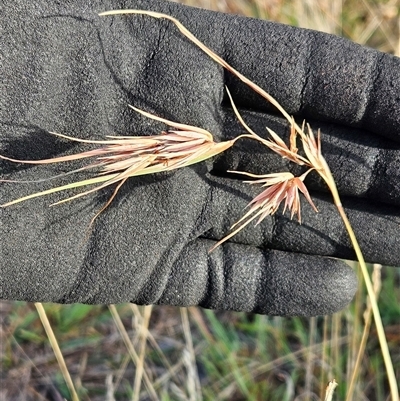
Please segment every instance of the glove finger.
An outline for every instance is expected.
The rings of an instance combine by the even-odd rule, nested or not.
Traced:
[[[269,216],[256,226],[251,223],[228,241],[237,243],[246,244],[267,249],[275,249],[315,255],[330,256],[346,259],[355,259],[355,255],[344,225],[336,208],[333,204],[330,196],[315,192],[311,192],[311,197],[319,211],[317,214],[301,195],[301,205],[302,225],[295,218],[291,220],[288,212],[282,215],[282,206],[273,216]],[[397,207],[380,204],[369,203],[362,199],[343,197],[342,201],[365,257],[367,261],[396,266],[400,265],[400,237],[398,236],[400,224],[400,213]],[[236,222],[245,214],[247,204],[263,189],[235,180],[227,181],[220,178],[211,176],[210,181],[214,183],[212,201],[208,203],[205,212],[209,217],[209,224],[213,225],[205,230],[204,238],[219,240],[229,233],[229,227]]]
[[[351,301],[357,288],[357,279],[352,269],[342,261],[333,259],[272,250],[263,250],[250,246],[228,243],[208,255],[208,250],[214,245],[214,241],[199,239],[188,244],[174,265],[163,293],[157,302],[162,304],[183,305],[199,305],[205,308],[253,312],[272,315],[287,316],[295,315],[308,316],[331,314],[343,308]]]

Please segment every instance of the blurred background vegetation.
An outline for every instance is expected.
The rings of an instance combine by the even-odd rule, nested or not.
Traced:
[[[333,399],[338,400],[387,400],[389,395],[385,371],[374,326],[371,326],[364,356],[357,370],[357,382],[351,397],[348,392],[368,308],[364,289],[361,283],[357,295],[350,307],[335,315],[308,319],[270,317],[243,313],[215,312],[197,308],[141,307],[129,304],[114,306],[63,305],[49,304],[44,306],[81,400],[218,400],[324,400],[327,381],[335,378],[339,383]],[[400,0],[181,0],[187,5],[267,19],[344,36],[361,44],[400,56]],[[1,400],[61,400],[71,398],[43,327],[33,304],[3,301],[0,305],[0,316]],[[396,372],[400,379],[400,268],[371,267],[375,272],[375,284],[379,292],[379,304]]]

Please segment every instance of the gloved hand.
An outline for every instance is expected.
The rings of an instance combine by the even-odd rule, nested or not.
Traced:
[[[147,9],[171,14],[228,62],[278,99],[288,112],[322,130],[322,147],[367,261],[400,266],[400,60],[334,36],[263,21],[201,10],[163,1],[38,1],[33,3],[20,0],[3,4],[0,25],[0,154],[19,159],[42,159],[85,150],[89,146],[48,135],[48,130],[82,138],[100,139],[107,135],[142,135],[159,133],[167,128],[132,111],[129,104],[177,122],[199,126],[212,132],[216,140],[232,138],[243,132],[223,91],[226,83],[249,126],[265,137],[267,125],[285,138],[289,129],[273,107],[224,70],[179,33],[173,23],[144,16],[97,17],[100,11],[125,8]],[[109,208],[97,218],[90,236],[86,237],[89,220],[111,195],[113,187],[53,208],[48,205],[68,195],[59,193],[0,209],[1,279],[0,298],[63,303],[116,303],[128,301],[143,304],[198,305],[208,308],[247,311],[277,315],[314,315],[331,313],[344,307],[353,298],[357,280],[352,270],[337,258],[355,258],[346,231],[324,185],[315,176],[306,181],[319,212],[315,213],[305,201],[302,207],[302,225],[279,212],[255,227],[251,225],[209,255],[208,250],[229,231],[229,227],[241,217],[244,207],[261,189],[241,182],[242,176],[228,177],[226,170],[238,170],[261,174],[298,169],[257,143],[245,139],[219,157],[180,170],[129,179]],[[0,161],[1,176],[12,180],[34,180],[71,170],[70,164],[32,166]],[[1,203],[75,179],[68,176],[56,181],[27,184],[1,183],[0,190]]]

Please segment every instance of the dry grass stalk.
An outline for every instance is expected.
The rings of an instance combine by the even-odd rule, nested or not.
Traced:
[[[124,342],[132,361],[137,368],[141,364],[140,359],[124,326],[120,316],[115,305],[109,305],[108,307],[116,325],[119,332]],[[148,393],[149,397],[153,400],[159,400],[153,384],[150,379],[146,371],[142,370],[141,374],[143,377]]]
[[[354,261],[348,264],[357,270],[358,288],[357,292],[353,301],[354,312],[346,314],[346,319],[347,323],[346,325],[349,338],[349,349],[347,357],[346,378],[344,379],[346,383],[349,383],[347,387],[347,393],[350,392],[352,376],[353,376],[357,360],[357,357],[360,352],[361,330],[362,325],[363,325],[361,313],[363,308],[365,296],[364,285],[361,272],[356,261]],[[360,386],[354,390],[357,390],[353,398],[360,398]],[[365,329],[365,322],[364,320],[364,331]],[[362,375],[358,376],[362,378]]]
[[[129,304],[129,306],[132,311],[133,316],[139,321],[144,320],[140,327],[142,331],[146,331],[142,334],[147,337],[146,338],[150,344],[155,350],[158,356],[167,370],[167,372],[165,376],[167,381],[167,379],[175,376],[176,370],[180,367],[173,367],[169,362],[164,353],[158,344],[151,332],[148,328],[148,323],[144,324],[146,319],[145,312],[143,318],[138,306],[134,304]],[[159,378],[154,384],[155,387],[160,385],[164,382],[164,378]],[[149,308],[145,309],[149,311]]]
[[[305,378],[305,386],[304,391],[305,395],[304,400],[309,401],[313,398],[313,393],[312,391],[314,378],[315,378],[313,370],[314,371],[316,356],[311,350],[316,343],[317,335],[317,318],[312,316],[309,320],[309,351],[307,354],[307,358]]]
[[[335,388],[339,385],[338,384],[335,379],[332,379],[328,384],[326,389],[326,393],[324,401],[331,401],[334,393]]]
[[[325,392],[324,382],[325,384],[326,382],[326,376],[327,376],[326,372],[328,364],[328,328],[330,321],[330,316],[326,315],[323,318],[323,323],[322,346],[321,368],[320,381],[320,386],[321,384],[320,393],[320,399],[322,399]]]
[[[358,350],[356,361],[353,370],[347,393],[346,397],[346,401],[350,401],[354,398],[353,395],[355,388],[356,380],[360,372],[361,363],[365,350],[367,343],[368,336],[370,328],[372,321],[372,306],[370,300],[371,299],[367,299],[367,305],[366,309],[363,314],[364,320],[364,327],[361,339]],[[379,264],[373,264],[374,268],[372,276],[373,286],[376,298],[378,297],[381,289],[381,270],[382,266]]]
[[[196,354],[194,349],[189,320],[188,311],[187,307],[181,307],[180,310],[183,330],[185,338],[186,346],[183,352],[183,361],[187,371],[187,381],[186,385],[189,397],[189,401],[198,401],[202,400],[201,386],[196,364]]]
[[[62,353],[56,338],[53,331],[50,323],[42,303],[35,303],[35,306],[48,338],[57,360],[61,371],[68,388],[73,401],[80,401],[77,393],[73,382],[67,367]]]
[[[138,359],[138,363],[136,367],[134,384],[133,389],[132,401],[139,401],[141,384],[143,376],[145,360],[145,356],[148,333],[149,333],[148,329],[151,315],[152,311],[152,305],[147,305],[143,307],[143,314],[141,323],[139,327],[140,333],[140,346]]]

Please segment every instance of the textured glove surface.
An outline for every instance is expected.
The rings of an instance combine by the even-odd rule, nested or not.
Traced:
[[[19,159],[43,159],[84,150],[87,146],[54,138],[46,131],[54,131],[82,138],[99,139],[107,135],[142,135],[159,133],[166,126],[144,118],[128,108],[128,103],[174,121],[204,127],[220,140],[234,137],[242,131],[223,93],[227,83],[247,123],[262,136],[267,125],[285,138],[288,126],[274,114],[274,109],[216,64],[180,34],[170,22],[142,16],[97,17],[97,13],[111,9],[130,8],[150,9],[174,15],[208,46],[278,99],[288,111],[301,119],[307,118],[315,129],[321,127],[324,152],[367,260],[400,266],[400,99],[400,60],[333,36],[272,23],[189,8],[163,1],[62,1],[38,1],[31,5],[23,1],[7,2],[0,25],[0,154]],[[113,187],[58,207],[47,207],[64,194],[56,194],[0,209],[1,298],[35,301],[102,303],[133,302],[143,304],[199,305],[216,309],[228,309],[280,315],[312,315],[330,313],[345,306],[354,294],[356,282],[353,272],[343,262],[327,257],[354,258],[345,229],[322,183],[315,176],[307,182],[319,211],[318,215],[303,201],[303,225],[278,213],[255,228],[250,226],[212,253],[206,252],[242,216],[244,207],[260,189],[226,177],[227,169],[263,174],[288,170],[299,173],[293,166],[254,143],[245,140],[220,157],[189,168],[129,179],[109,208],[96,221],[89,237],[86,232],[90,220],[112,193]],[[32,166],[0,161],[1,177],[20,180],[33,180],[69,171],[72,165]],[[28,184],[0,184],[0,203],[76,179],[70,175],[57,181]]]

